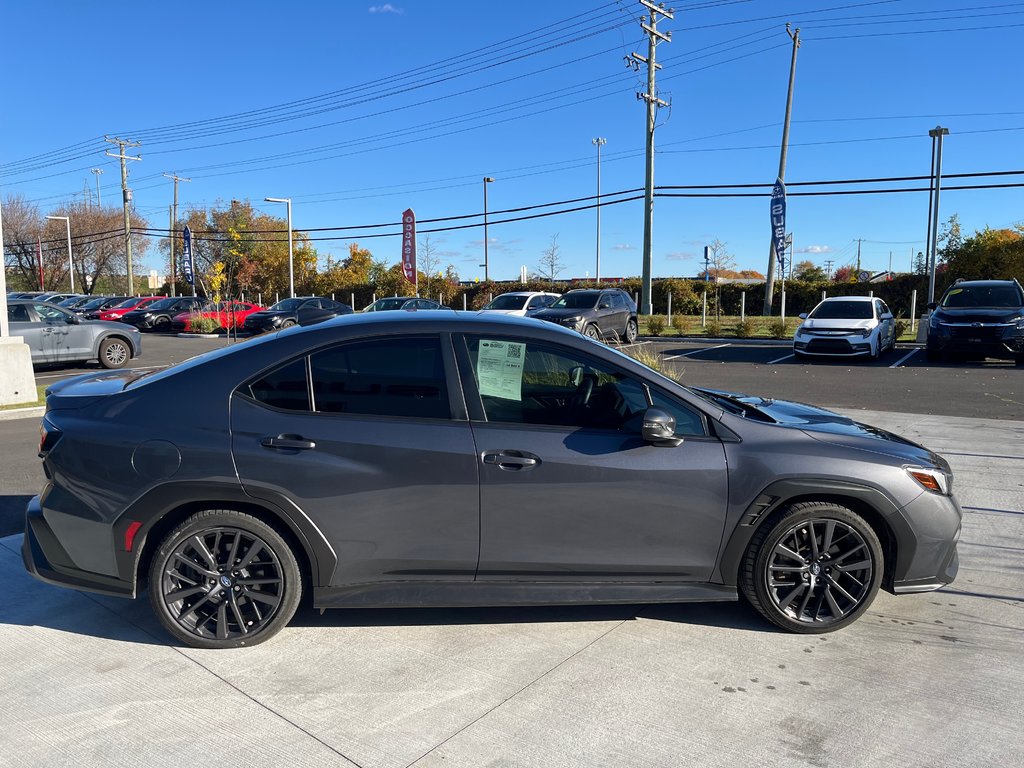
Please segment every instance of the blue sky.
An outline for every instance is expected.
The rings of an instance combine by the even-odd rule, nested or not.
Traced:
[[[603,137],[602,188],[605,193],[643,187],[644,108],[634,95],[646,83],[622,61],[631,51],[646,52],[637,20],[643,7],[635,0],[487,4],[449,0],[302,2],[139,3],[114,9],[88,3],[3,0],[5,118],[0,126],[0,165],[46,155],[33,163],[0,168],[0,195],[22,194],[45,209],[95,186],[89,167],[101,167],[104,203],[119,199],[119,170],[103,153],[103,134],[140,138],[143,161],[129,164],[136,206],[156,227],[166,227],[172,184],[159,174],[174,171],[193,180],[178,191],[182,207],[242,199],[283,216],[283,207],[262,202],[265,196],[292,197],[296,229],[394,222],[408,206],[422,219],[481,213],[483,176],[493,176],[488,204],[491,212],[595,194],[596,137]],[[675,20],[661,22],[673,41],[658,47],[659,95],[672,105],[659,113],[657,185],[771,183],[776,177],[790,53],[785,21],[802,28],[786,182],[928,174],[932,126],[947,125],[944,173],[1020,170],[1024,156],[1024,110],[1019,101],[1024,4],[990,0],[695,0],[675,4]],[[789,221],[799,258],[848,264],[861,237],[864,268],[909,267],[912,250],[924,248],[927,193],[789,198]],[[741,268],[765,270],[770,239],[767,198],[660,198],[654,212],[654,275],[696,275],[704,243],[723,240]],[[556,233],[568,276],[594,274],[596,213],[588,211],[490,226],[491,277],[514,279],[522,264],[532,270]],[[602,213],[602,275],[634,275],[641,273],[642,201],[607,206]],[[1024,219],[1024,189],[944,192],[941,218],[957,212],[965,229],[1006,226]],[[466,280],[482,275],[482,230],[476,227],[432,236],[442,255]],[[400,238],[360,239],[378,257],[399,261]],[[322,254],[343,255],[349,243],[338,240],[316,243]]]

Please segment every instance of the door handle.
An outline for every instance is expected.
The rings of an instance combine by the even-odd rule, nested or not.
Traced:
[[[484,464],[494,465],[503,470],[510,471],[521,471],[536,468],[541,462],[539,457],[519,451],[500,451],[493,453],[487,453],[483,454],[482,460]]]
[[[313,449],[317,446],[314,441],[306,439],[296,435],[280,435],[278,436],[268,436],[261,439],[260,443],[263,447],[275,449],[290,450],[308,450]]]

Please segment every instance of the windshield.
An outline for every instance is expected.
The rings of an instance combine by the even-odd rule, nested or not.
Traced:
[[[175,305],[179,300],[175,298],[164,298],[146,305],[147,309],[157,310],[168,309]]]
[[[117,305],[113,308],[130,308],[142,303],[143,300],[138,298],[130,298]]]
[[[529,297],[524,295],[506,294],[497,297],[484,307],[485,310],[519,310],[524,307]]]
[[[374,311],[382,311],[397,310],[401,309],[408,300],[407,298],[392,298],[379,300],[374,306]]]
[[[590,309],[595,307],[600,294],[596,291],[582,291],[580,292],[571,292],[562,296],[558,301],[551,305],[551,308],[558,309]]]
[[[848,301],[838,300],[836,301],[826,301],[821,303],[809,314],[809,318],[818,319],[849,319],[854,320],[873,319],[872,301]]]
[[[89,301],[81,308],[90,310],[99,308],[109,300],[105,298],[99,298],[97,299],[93,299]]]
[[[269,307],[270,311],[290,311],[295,310],[301,306],[303,299],[299,298],[290,298],[288,299],[282,300]]]
[[[955,287],[949,290],[943,299],[942,308],[1017,308],[1024,305],[1019,289],[1013,284],[1006,285],[973,285],[959,288]]]
[[[84,301],[82,297],[74,296],[65,299],[58,303],[58,306],[66,307],[72,307],[83,302]]]

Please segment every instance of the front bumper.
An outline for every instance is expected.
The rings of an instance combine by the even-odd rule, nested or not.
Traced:
[[[808,355],[833,356],[851,356],[871,355],[871,339],[860,335],[840,336],[817,336],[801,334],[794,338],[794,351]]]
[[[1014,329],[998,333],[989,328],[974,329],[957,327],[951,333],[939,332],[930,328],[927,343],[929,350],[939,352],[969,354],[1001,359],[1011,359],[1024,354],[1024,333],[1019,333]]]
[[[891,591],[896,594],[934,591],[953,582],[958,572],[959,564],[957,544],[961,532],[962,512],[959,504],[954,495],[946,496],[925,491],[902,510],[904,516],[911,524],[913,541],[900,541],[899,547],[910,556],[901,559],[891,585]]]
[[[26,510],[26,525],[22,548],[23,561],[27,571],[38,580],[55,585],[120,597],[132,598],[136,596],[134,585],[112,576],[85,571],[77,567],[59,542],[43,515],[39,496],[35,496],[30,501]]]

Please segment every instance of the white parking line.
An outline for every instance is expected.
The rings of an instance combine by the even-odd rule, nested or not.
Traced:
[[[896,362],[889,366],[891,368],[895,368],[900,367],[910,358],[920,350],[920,348],[916,347],[906,354],[906,355]]]
[[[784,356],[768,362],[769,366],[787,359],[794,357],[794,353],[791,353]]]
[[[686,357],[699,353],[721,348],[731,346],[731,342],[714,346],[695,350],[685,353],[666,357],[665,360],[671,360],[679,358]]]

